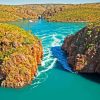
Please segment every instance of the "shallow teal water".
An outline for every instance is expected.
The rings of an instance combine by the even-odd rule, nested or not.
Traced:
[[[30,30],[42,40],[42,42],[44,49],[44,55],[43,59],[42,64],[39,68],[38,73],[37,71],[37,76],[33,82],[32,83],[32,84],[20,89],[1,88],[0,89],[0,99],[3,100],[44,100],[50,100],[54,99],[61,100],[100,100],[100,82],[98,79],[100,78],[95,78],[95,76],[89,77],[87,77],[67,72],[68,71],[63,70],[61,66],[57,61],[57,59],[53,57],[51,53],[50,48],[54,46],[61,46],[65,37],[71,34],[73,34],[82,28],[87,24],[83,23],[68,23],[52,22],[48,22],[44,20],[38,20],[40,21],[32,22],[33,23],[25,22],[15,22],[11,24],[16,24],[20,26],[26,30]]]

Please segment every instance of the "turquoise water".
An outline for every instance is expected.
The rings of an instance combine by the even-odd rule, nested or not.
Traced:
[[[61,46],[65,37],[71,34],[73,34],[82,28],[87,24],[83,23],[68,23],[52,22],[48,22],[44,20],[38,20],[40,21],[32,22],[33,23],[27,22],[15,22],[11,24],[16,24],[20,26],[26,30],[30,30],[37,36],[42,40],[42,44],[44,48],[44,55],[43,59],[42,64],[39,68],[35,80],[33,80],[32,84],[20,89],[1,88],[0,89],[0,100],[54,100],[52,99],[59,100],[100,100],[100,83],[99,78],[95,78],[95,76],[90,77],[85,75],[84,76],[71,73],[68,72],[64,70],[63,69],[59,63],[58,63],[56,58],[53,57],[51,53],[50,48],[56,46]]]

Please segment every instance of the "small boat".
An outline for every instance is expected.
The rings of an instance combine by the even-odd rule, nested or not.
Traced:
[[[34,22],[31,20],[29,20],[29,22]]]
[[[65,70],[72,72],[74,72],[71,68],[67,62],[67,60],[65,59],[67,59],[65,54],[63,50],[62,50],[60,46],[54,46],[56,47],[52,47],[51,50],[52,53],[54,57],[58,58],[57,59]]]

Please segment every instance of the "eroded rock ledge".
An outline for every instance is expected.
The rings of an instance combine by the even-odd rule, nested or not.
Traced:
[[[27,32],[22,29],[18,27],[13,25],[5,24],[0,23],[0,80],[1,86],[5,87],[18,88],[19,88],[31,83],[34,78],[34,77],[36,74],[38,66],[38,64],[41,64],[42,54],[43,56],[42,46],[40,40],[36,37],[31,34],[32,33]]]
[[[78,32],[74,35],[72,35],[68,37],[66,37],[62,46],[62,48],[66,53],[68,56],[68,62],[72,67],[75,71],[77,71],[81,73],[100,73],[100,25],[96,24],[98,25],[91,24],[93,25],[89,25],[89,26],[84,28]]]

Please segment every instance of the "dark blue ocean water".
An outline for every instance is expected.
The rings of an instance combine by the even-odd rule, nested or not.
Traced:
[[[15,24],[23,28],[28,31],[30,30],[30,31],[41,39],[44,51],[44,55],[43,59],[42,64],[39,68],[35,80],[33,80],[32,84],[20,89],[1,88],[0,89],[0,100],[100,100],[100,76],[99,78],[95,76],[85,75],[79,75],[65,71],[62,67],[58,62],[57,59],[52,56],[50,49],[55,46],[61,46],[65,37],[71,34],[74,34],[86,25],[86,23],[71,23],[53,22],[48,22],[45,20],[38,20],[40,21],[32,22],[14,22],[11,24]]]

